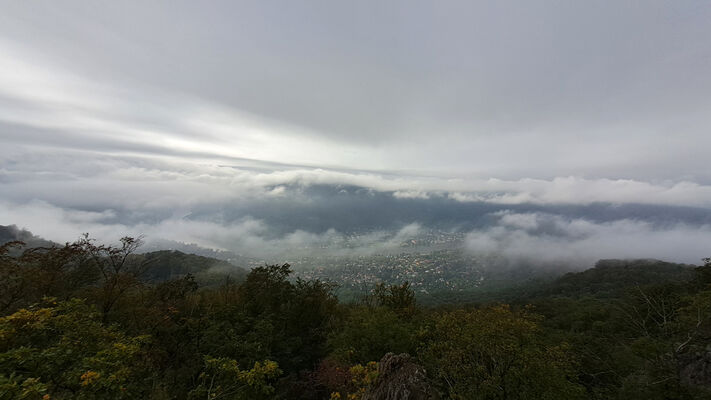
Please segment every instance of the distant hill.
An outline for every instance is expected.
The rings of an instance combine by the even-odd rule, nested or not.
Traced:
[[[150,264],[150,267],[142,278],[150,282],[159,282],[191,274],[195,276],[198,281],[201,285],[208,285],[219,284],[229,278],[236,281],[240,281],[246,276],[247,272],[245,269],[234,265],[226,261],[198,255],[185,253],[175,250],[162,250],[137,255]]]
[[[556,276],[554,270],[542,271],[528,271],[524,268],[510,273],[505,277],[500,277],[496,281],[478,289],[460,292],[450,291],[434,292],[432,296],[418,298],[423,304],[430,305],[497,303],[501,302],[523,304],[546,298],[566,297],[571,298],[594,297],[601,299],[618,298],[633,287],[656,284],[689,282],[696,277],[696,265],[674,263],[651,259],[608,259],[598,261],[594,267],[580,272],[570,272]]]
[[[226,261],[234,265],[242,266],[257,265],[264,264],[259,260],[229,251],[216,249],[208,248],[192,243],[186,243],[172,240],[156,239],[154,238],[143,245],[138,251],[145,253],[167,250],[176,250],[188,254],[192,254]]]
[[[239,267],[225,260],[193,254],[190,254],[175,250],[160,250],[150,252],[135,254],[135,257],[139,257],[150,263],[150,267],[142,278],[148,282],[156,283],[190,274],[194,275],[201,285],[210,285],[222,283],[227,279],[240,281],[246,276],[247,272],[244,268]],[[21,241],[27,244],[24,248],[49,247],[62,245],[42,238],[33,234],[28,230],[19,228],[15,225],[4,226],[0,224],[0,244],[15,241]],[[14,250],[11,254],[18,255],[23,250]]]
[[[662,283],[678,283],[690,281],[695,275],[695,265],[673,263],[652,259],[617,260],[611,259],[598,261],[595,267],[581,272],[568,273],[557,279],[545,287],[538,295],[577,297],[587,296],[604,297],[615,297],[631,287]]]
[[[616,297],[632,287],[660,283],[686,282],[694,278],[694,265],[673,263],[651,259],[637,259],[619,260],[598,260],[595,267],[581,272],[572,272],[559,276],[564,269],[544,270],[533,267],[523,267],[500,271],[486,279],[480,288],[465,291],[447,290],[420,295],[420,300],[427,304],[475,303],[497,301],[522,301],[543,297],[577,297],[592,296],[600,298]],[[164,241],[153,243],[142,250],[155,250],[134,255],[144,259],[152,265],[143,278],[149,282],[158,282],[193,274],[201,285],[217,285],[228,279],[239,281],[246,276],[248,270],[235,265],[251,266],[256,264],[256,260],[227,252],[203,248],[198,245]],[[34,235],[29,231],[13,225],[0,226],[0,244],[10,241],[19,240],[27,243],[27,247],[47,247],[57,244]],[[325,277],[339,283],[338,275]]]
[[[50,247],[58,244],[54,242],[46,240],[38,236],[34,235],[28,230],[19,228],[15,225],[7,225],[9,226],[0,225],[0,245],[12,241],[21,241],[26,243],[27,247]]]

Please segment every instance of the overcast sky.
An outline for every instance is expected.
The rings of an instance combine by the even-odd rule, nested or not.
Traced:
[[[66,240],[77,231],[107,227],[153,231],[151,227],[212,207],[210,222],[226,228],[220,209],[248,198],[289,195],[293,185],[354,185],[392,194],[395,198],[426,200],[438,195],[455,201],[518,205],[643,204],[711,210],[711,3],[704,1],[430,1],[277,2],[202,1],[3,1],[0,26],[0,224],[15,223],[56,240]],[[701,221],[692,229],[683,221],[685,232],[711,229]],[[205,238],[201,244],[227,246]],[[241,223],[254,217],[246,210]],[[174,239],[199,240],[189,235]]]

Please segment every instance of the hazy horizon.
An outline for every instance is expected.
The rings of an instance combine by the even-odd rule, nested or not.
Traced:
[[[331,244],[335,250],[345,241],[365,254],[386,251],[404,240],[433,231],[462,233],[461,247],[469,251],[548,261],[608,258],[654,258],[693,263],[711,255],[711,132],[711,5],[703,2],[434,2],[280,3],[219,1],[206,3],[176,1],[100,3],[71,1],[59,3],[14,2],[4,5],[0,25],[0,225],[16,224],[52,241],[71,241],[84,231],[108,242],[124,235],[145,235],[148,240],[175,240],[212,248],[258,254]]]

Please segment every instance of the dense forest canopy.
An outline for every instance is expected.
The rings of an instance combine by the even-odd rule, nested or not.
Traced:
[[[279,399],[381,399],[405,389],[415,398],[494,399],[689,399],[711,396],[709,340],[711,336],[711,260],[699,268],[651,261],[601,261],[594,269],[565,275],[507,304],[495,301],[479,304],[460,303],[437,307],[420,306],[409,284],[377,285],[356,303],[342,303],[334,296],[334,283],[291,278],[290,265],[266,265],[228,276],[218,268],[214,279],[196,279],[209,259],[176,252],[136,254],[141,239],[125,237],[115,246],[100,245],[87,236],[63,246],[27,247],[17,240],[0,246],[0,399]]]

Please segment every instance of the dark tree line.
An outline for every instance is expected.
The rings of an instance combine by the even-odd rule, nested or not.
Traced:
[[[118,246],[98,245],[87,236],[64,246],[24,249],[19,241],[0,245],[0,399],[369,399],[372,386],[382,387],[386,377],[378,375],[378,362],[388,353],[408,353],[416,371],[426,371],[426,383],[435,397],[458,399],[691,399],[711,396],[711,350],[711,260],[696,269],[675,271],[675,267],[602,269],[562,277],[556,284],[509,304],[460,304],[433,308],[419,306],[409,285],[378,285],[359,302],[344,305],[335,297],[332,283],[292,279],[290,265],[264,265],[234,279],[222,279],[202,286],[191,273],[160,282],[154,279],[164,267],[156,258],[135,253],[142,241],[124,237]],[[608,276],[615,276],[616,285],[607,284]]]

